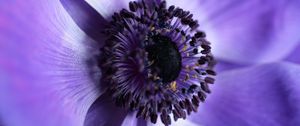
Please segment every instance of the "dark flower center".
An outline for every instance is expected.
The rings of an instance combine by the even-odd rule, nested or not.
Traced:
[[[146,51],[148,52],[148,60],[150,60],[153,64],[152,63],[150,67],[151,67],[152,71],[157,71],[159,77],[162,78],[162,82],[166,83],[167,82],[171,82],[175,80],[178,76],[180,72],[181,68],[181,56],[177,46],[176,45],[171,39],[165,36],[155,35],[157,36],[152,36],[151,38],[154,43],[153,45],[150,45],[146,47]]]
[[[210,42],[206,41],[206,33],[197,30],[198,26],[198,21],[193,19],[193,14],[178,7],[172,6],[167,8],[165,1],[156,0],[150,1],[130,2],[129,5],[130,10],[123,9],[118,13],[114,13],[110,27],[106,29],[104,34],[107,36],[107,40],[102,50],[101,60],[99,65],[103,73],[101,87],[105,87],[106,91],[116,103],[116,105],[132,111],[137,111],[136,117],[151,121],[152,123],[156,123],[158,116],[164,125],[171,125],[171,113],[175,121],[181,118],[185,119],[192,111],[196,112],[200,102],[205,102],[206,94],[210,93],[209,85],[214,83],[214,77],[216,74],[213,70],[215,63],[214,57],[211,53]]]

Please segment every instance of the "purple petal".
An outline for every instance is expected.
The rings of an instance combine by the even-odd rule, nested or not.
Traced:
[[[250,66],[251,65],[247,65],[231,62],[224,61],[222,60],[218,60],[217,58],[217,64],[215,68],[215,69],[218,73],[230,70],[239,69]]]
[[[116,107],[112,100],[111,100],[110,96],[105,94],[106,95],[103,95],[96,100],[90,108],[87,114],[84,124],[84,126],[120,126],[125,118],[127,114],[127,112],[123,109],[120,107]]]
[[[147,122],[145,120],[140,118],[136,118],[136,112],[130,112],[123,121],[121,126],[143,126],[147,125]]]
[[[14,126],[29,126],[33,125],[46,126],[78,126],[82,125],[87,111],[89,107],[101,93],[98,88],[96,83],[100,76],[100,72],[97,68],[95,62],[91,57],[96,54],[97,45],[95,45],[95,41],[91,39],[77,26],[73,20],[65,10],[59,1],[43,1],[29,0],[25,2],[21,0],[5,0],[1,1],[0,10],[0,76],[1,83],[0,88],[0,104],[1,120],[5,125]]]
[[[288,55],[295,47],[299,42],[300,38],[299,34],[300,30],[300,24],[299,1],[293,0],[294,1],[278,0],[252,0],[248,1],[234,0],[225,1],[211,0],[192,0],[188,2],[177,0],[168,0],[169,5],[174,4],[192,12],[193,12],[199,21],[201,29],[203,29],[207,32],[208,40],[212,42],[213,46],[213,51],[216,57],[232,62],[247,63],[257,63],[277,61],[282,59]]]
[[[121,125],[122,126],[137,126],[138,125],[138,121],[136,117],[135,116],[136,113],[129,113],[125,118]]]
[[[291,52],[285,59],[286,61],[293,62],[299,64],[300,64],[300,56],[299,58],[300,50],[300,44],[294,49],[295,50]]]
[[[274,63],[254,67],[226,72],[218,75],[216,83],[212,89],[212,94],[208,96],[207,101],[200,107],[199,112],[191,116],[190,120],[198,124],[213,126],[251,126],[255,125],[260,126],[293,126],[300,125],[300,96],[300,82],[299,78],[300,74],[300,66],[289,63]]]
[[[105,28],[106,25],[108,25],[108,21],[103,17],[92,7],[85,1],[79,0],[60,0],[62,4],[66,10],[70,15],[75,22],[87,35],[91,37],[95,40],[101,45],[103,44],[104,38],[103,34],[100,32],[103,32]]]
[[[136,118],[136,113],[134,112],[129,112],[120,107],[116,107],[116,106],[111,99],[111,97],[109,95],[105,94],[103,95],[97,99],[89,109],[84,123],[84,126],[144,126],[146,125],[146,121],[145,120]]]

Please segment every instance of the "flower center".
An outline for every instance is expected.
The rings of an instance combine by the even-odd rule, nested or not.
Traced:
[[[110,27],[104,31],[107,38],[107,40],[102,50],[101,60],[99,65],[102,71],[102,86],[106,89],[106,93],[108,93],[116,103],[116,105],[132,111],[137,111],[137,117],[156,123],[158,116],[165,125],[171,125],[171,119],[170,115],[172,114],[175,121],[181,118],[185,119],[192,111],[196,112],[200,102],[205,100],[206,94],[210,93],[209,85],[214,83],[214,77],[216,74],[213,70],[215,63],[214,57],[211,52],[210,42],[206,40],[204,32],[197,30],[198,24],[197,20],[193,20],[193,14],[178,7],[172,6],[167,8],[165,1],[156,0],[144,2],[143,0],[139,2],[130,2],[129,5],[130,10],[123,9],[118,13],[114,13]]]
[[[151,38],[154,43],[151,45],[146,46],[146,50],[148,53],[148,60],[152,63],[150,67],[151,67],[152,71],[156,71],[158,75],[162,80],[162,82],[166,83],[167,82],[171,82],[175,80],[178,76],[180,72],[181,68],[181,56],[177,46],[176,45],[171,39],[165,36],[157,35],[156,36],[152,36]]]

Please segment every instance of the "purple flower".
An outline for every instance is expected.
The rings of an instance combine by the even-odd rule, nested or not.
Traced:
[[[52,1],[42,0],[38,1],[2,0],[0,6],[0,124],[12,126],[93,126],[162,125],[167,124],[185,126],[193,126],[204,125],[213,126],[226,125],[230,126],[251,125],[300,125],[300,79],[299,52],[300,2],[296,0],[289,1],[281,0],[216,1],[196,0],[183,1],[177,0],[167,0],[166,5],[160,4],[160,0],[146,0],[142,6],[139,2],[112,0],[68,0]],[[162,102],[157,101],[171,102],[172,111],[176,109],[177,102],[183,99],[189,100],[181,110],[186,112],[194,110],[189,116],[184,117],[174,111],[168,113],[168,106],[163,105],[163,111],[154,111],[155,106]],[[149,86],[162,88],[158,94],[171,98],[167,100],[161,97],[152,98],[154,90],[150,90],[150,98],[146,98]],[[154,11],[159,13],[150,20],[146,18],[134,18],[140,13],[149,13]],[[215,84],[207,88],[206,84],[214,80],[213,72],[214,58],[218,61],[216,68],[217,73]],[[200,65],[183,74],[183,66],[190,66],[194,64]],[[137,41],[139,45],[128,45],[126,49],[115,48],[127,44],[133,40]],[[197,60],[186,61],[182,55],[192,56],[197,55]],[[197,79],[205,84],[193,86],[192,82]],[[174,12],[173,17],[162,11],[165,5],[169,13]],[[171,5],[182,8],[182,10],[169,10]],[[184,76],[187,74],[199,73],[196,78]],[[139,75],[129,72],[135,70],[143,70]],[[207,96],[205,102],[198,103],[202,96]],[[187,90],[188,95],[183,95],[182,86]],[[131,94],[146,97],[134,97],[129,95],[131,90]],[[179,25],[176,25],[176,18],[180,18]],[[178,35],[185,37],[181,39],[175,39]],[[182,18],[190,15],[194,14],[192,18]],[[132,25],[134,32],[128,31]],[[137,91],[133,91],[137,86],[141,86]],[[189,47],[180,46],[181,42]],[[141,74],[145,71],[150,71],[150,77],[149,73]],[[158,3],[155,9],[153,2]],[[212,50],[213,58],[210,52],[210,45]],[[190,43],[194,37],[195,43]],[[187,16],[180,16],[188,12]],[[142,118],[135,117],[140,114]],[[114,31],[121,33],[116,35]]]

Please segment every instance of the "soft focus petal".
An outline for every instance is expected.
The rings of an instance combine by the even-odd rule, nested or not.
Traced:
[[[187,2],[179,0],[168,0],[169,5],[174,4],[194,13],[197,18],[199,19],[200,27],[206,31],[209,41],[211,41],[213,45],[213,51],[216,57],[232,62],[237,62],[250,64],[251,63],[256,63],[277,61],[282,59],[290,53],[298,43],[300,39],[299,33],[300,21],[300,5],[299,0],[292,0],[288,1],[284,0],[231,0],[224,1],[214,0],[191,0]]]
[[[84,123],[84,126],[144,126],[146,125],[146,121],[142,119],[138,118],[136,118],[136,112],[129,112],[120,107],[118,107],[114,104],[109,95],[105,94],[103,95],[97,99],[89,109]]]
[[[123,109],[119,107],[115,106],[115,105],[111,99],[111,97],[110,96],[105,94],[98,98],[93,104],[88,111],[84,124],[84,126],[120,126],[122,123],[127,114],[127,112]],[[127,125],[130,126],[132,125]]]
[[[87,37],[81,29],[77,26],[58,0],[42,0],[38,1],[34,0],[29,0],[25,2],[21,0],[2,0],[0,4],[0,76],[1,83],[0,88],[0,109],[1,121],[8,126],[30,126],[34,125],[43,126],[82,126],[87,110],[90,106],[100,94],[96,85],[100,75],[95,63],[91,57],[96,54],[95,50],[97,46],[93,40]]]
[[[299,53],[300,55],[300,44],[299,45],[286,57],[285,61],[286,60],[290,62],[293,62],[299,64],[300,64],[300,58]],[[299,40],[299,44],[300,42]]]
[[[135,1],[133,0],[84,0],[87,2],[99,12],[104,18],[109,19],[110,19],[114,12],[117,12],[123,9],[124,8],[128,9],[129,3],[131,1]]]
[[[81,0],[60,0],[62,4],[66,10],[75,22],[87,35],[91,37],[99,43],[99,44],[103,44],[105,42],[103,42],[105,37],[102,33],[107,25],[108,25],[108,21],[101,15],[91,6],[85,1]]]
[[[130,112],[123,121],[121,126],[146,126],[147,124],[147,123],[144,119],[138,118],[136,118],[136,112]]]
[[[199,112],[192,115],[189,119],[198,124],[210,126],[287,126],[293,126],[300,125],[300,82],[299,78],[300,74],[300,66],[289,63],[274,63],[254,67],[226,72],[218,75],[216,84],[212,89],[212,94],[208,96],[207,101],[199,108]]]
[[[222,60],[217,60],[217,65],[216,63],[215,71],[218,73],[231,70],[238,69],[250,66],[248,65],[240,64],[238,63],[230,62]]]
[[[144,126],[146,125],[146,121],[142,119],[138,118],[136,118],[136,112],[129,112],[120,107],[117,107],[111,99],[111,97],[109,95],[105,94],[103,95],[97,99],[89,109],[84,123],[84,126]]]
[[[122,126],[137,126],[138,122],[138,121],[135,115],[137,113],[129,113],[124,120],[121,125]]]

